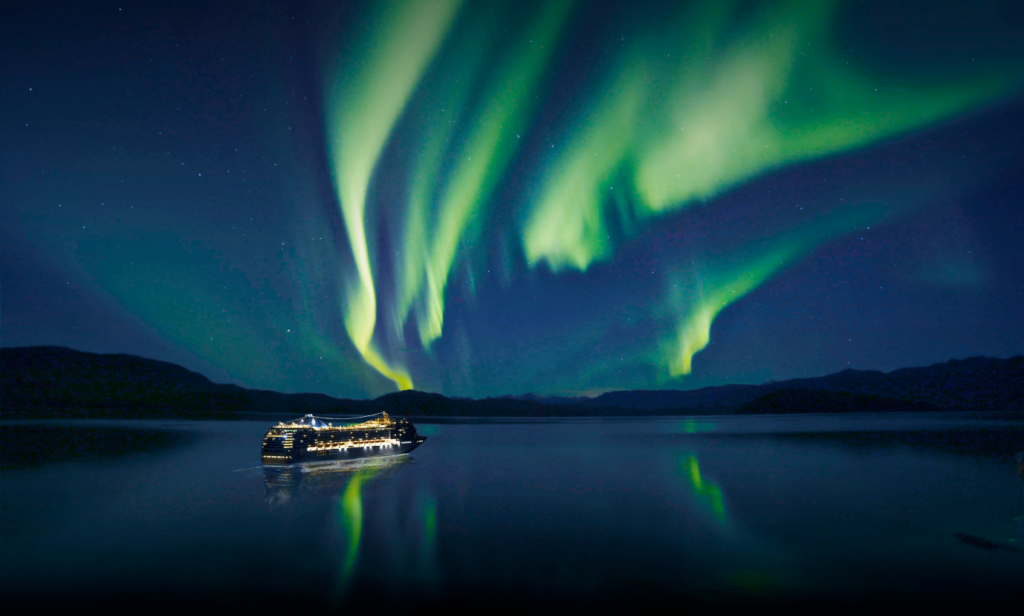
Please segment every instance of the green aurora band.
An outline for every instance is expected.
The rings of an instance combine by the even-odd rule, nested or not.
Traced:
[[[348,66],[340,69],[327,96],[328,117],[326,131],[334,179],[353,256],[356,271],[349,288],[345,310],[345,327],[355,347],[368,363],[403,389],[412,389],[412,381],[403,369],[389,365],[373,345],[372,339],[376,321],[377,300],[365,222],[366,197],[374,167],[400,114],[420,77],[447,31],[460,3],[456,0],[422,0],[414,2],[390,2],[381,4],[374,16],[380,28],[372,28],[365,43]]]
[[[860,148],[925,127],[1012,94],[1021,84],[1021,70],[1015,58],[978,65],[968,78],[913,82],[894,80],[850,59],[837,35],[843,4],[839,0],[767,2],[759,12],[742,3],[719,2],[682,5],[671,19],[648,20],[620,41],[608,41],[607,71],[584,82],[573,95],[575,113],[561,113],[562,145],[535,167],[518,229],[527,266],[582,270],[615,257],[617,231],[634,238],[657,219],[711,199],[776,168]],[[545,76],[556,70],[560,42],[572,32],[573,2],[538,2],[531,11],[510,3],[465,4],[443,0],[431,2],[385,2],[375,11],[362,48],[332,70],[325,99],[328,151],[353,259],[344,309],[345,329],[364,360],[402,389],[413,386],[407,371],[379,351],[378,310],[390,315],[389,335],[400,338],[411,313],[414,317],[425,350],[443,334],[446,289],[459,258],[469,260],[508,167],[536,127],[531,122],[544,101]],[[811,228],[788,233],[753,258],[727,265],[713,262],[681,276],[694,282],[685,294],[671,290],[665,304],[678,314],[677,327],[655,358],[672,378],[691,373],[693,355],[708,345],[712,323],[721,310],[822,245],[877,218],[874,212],[819,221]],[[390,138],[416,152],[397,238],[395,274],[386,294],[374,278],[374,236],[367,220],[392,219],[367,212],[367,196],[375,170]],[[510,44],[495,48],[500,26],[508,30],[513,9],[530,13]]]
[[[820,222],[808,224],[793,232],[772,239],[769,246],[735,256],[735,262],[731,264],[722,263],[715,267],[702,268],[698,278],[686,277],[676,280],[668,295],[679,316],[676,336],[664,353],[670,376],[676,377],[692,373],[692,357],[708,345],[712,322],[723,309],[745,296],[776,274],[817,248],[851,230],[868,227],[881,221],[887,213],[887,208],[863,203],[832,214]]]
[[[531,267],[544,260],[553,269],[586,269],[594,260],[610,258],[615,248],[609,245],[608,208],[629,209],[622,217],[644,220],[706,200],[769,169],[844,151],[918,128],[1010,92],[1018,83],[1019,71],[991,71],[964,83],[899,87],[857,72],[826,37],[834,28],[837,2],[788,2],[748,26],[742,35],[727,37],[729,2],[709,3],[675,23],[667,32],[652,32],[623,53],[624,59],[603,90],[589,99],[592,110],[581,117],[569,141],[573,145],[551,162],[541,193],[523,227],[523,245]]]
[[[400,291],[400,298],[425,294],[423,309],[418,314],[420,337],[425,348],[442,334],[445,288],[461,242],[478,234],[481,219],[479,206],[488,202],[506,167],[519,146],[516,135],[526,131],[536,99],[535,93],[548,59],[571,7],[571,3],[562,1],[546,3],[506,62],[487,77],[483,95],[484,105],[469,121],[468,135],[460,145],[459,154],[438,199],[438,209],[431,225],[409,230],[407,237],[432,235],[431,248],[425,252],[406,251],[406,270],[411,277]],[[415,210],[422,208],[420,195],[415,192],[417,200],[409,205],[414,214],[407,219],[416,225],[426,218]],[[454,108],[465,94],[456,90],[450,103]],[[425,170],[416,176],[421,179],[428,174]],[[400,321],[404,321],[406,315],[399,313]],[[437,155],[433,152],[429,160],[435,160]],[[422,262],[414,262],[422,256]]]

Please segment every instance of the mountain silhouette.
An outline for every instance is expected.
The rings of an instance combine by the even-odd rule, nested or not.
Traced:
[[[531,394],[501,396],[477,400],[417,391],[394,392],[372,400],[350,400],[312,393],[290,394],[214,383],[204,376],[170,363],[124,354],[96,354],[59,347],[0,347],[0,410],[5,418],[30,417],[159,417],[230,418],[245,413],[273,413],[335,415],[364,415],[384,411],[397,415],[437,417],[537,417],[879,412],[902,411],[956,411],[1024,413],[1024,356],[1006,359],[978,357],[888,372],[847,370],[822,377],[769,382],[759,385],[730,385],[692,390],[643,390],[610,392],[594,398],[544,397]]]

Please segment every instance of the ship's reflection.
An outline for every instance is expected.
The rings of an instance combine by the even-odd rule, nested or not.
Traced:
[[[381,458],[358,461],[317,462],[283,465],[268,465],[263,467],[265,487],[265,502],[272,507],[283,506],[298,498],[333,498],[345,493],[347,488],[355,478],[393,474],[400,467],[410,462],[408,456],[398,456],[390,458]]]

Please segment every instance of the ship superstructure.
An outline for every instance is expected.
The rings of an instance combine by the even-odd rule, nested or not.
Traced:
[[[414,426],[406,419],[393,420],[384,412],[374,418],[362,423],[336,426],[312,415],[288,422],[282,422],[269,429],[263,440],[262,458],[263,464],[287,464],[298,462],[350,460],[407,454],[427,439],[418,435]]]

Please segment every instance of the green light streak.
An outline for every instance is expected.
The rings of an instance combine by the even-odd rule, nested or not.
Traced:
[[[406,1],[383,2],[378,8],[377,27],[372,29],[364,47],[334,80],[326,96],[328,149],[336,188],[356,270],[349,284],[344,312],[345,327],[351,340],[365,361],[403,389],[412,388],[411,379],[403,369],[391,366],[371,343],[376,323],[377,302],[365,221],[366,194],[373,170],[393,127],[421,76],[443,38],[461,2],[457,0]]]
[[[547,166],[541,190],[522,226],[524,253],[531,268],[544,261],[553,272],[568,268],[584,271],[595,261],[609,259],[614,253],[611,219],[617,219],[629,234],[631,221],[645,221],[715,196],[770,169],[867,145],[926,125],[1008,93],[1020,80],[1020,69],[979,71],[979,77],[954,83],[892,84],[850,64],[831,39],[839,2],[792,2],[770,6],[736,33],[729,3],[695,6],[660,37],[651,28],[626,51],[614,77],[607,80],[571,133],[570,146]],[[713,272],[679,304],[686,304],[667,360],[670,377],[691,374],[693,356],[709,344],[711,324],[720,311],[811,250],[851,228],[840,224],[782,244],[730,270]],[[653,50],[671,50],[659,58]]]
[[[522,227],[524,252],[531,267],[545,261],[552,270],[572,267],[583,271],[593,262],[613,255],[608,229],[609,210],[629,208],[625,219],[646,220],[715,196],[770,169],[863,146],[913,130],[1007,94],[1020,83],[1020,68],[984,67],[975,78],[954,83],[893,84],[851,63],[829,36],[835,28],[837,2],[794,2],[770,6],[739,33],[732,32],[726,2],[699,8],[692,17],[678,21],[659,37],[653,32],[636,40],[616,76],[592,97],[598,101],[569,138],[571,145],[549,166],[539,195]],[[611,190],[610,183],[617,172],[623,175]],[[656,59],[654,49],[671,51]]]
[[[634,69],[621,72],[616,82],[609,87],[608,94],[585,119],[577,130],[581,137],[576,147],[557,161],[546,181],[541,198],[524,233],[524,250],[530,266],[545,258],[554,271],[568,266],[584,271],[593,260],[609,258],[613,249],[609,239],[603,211],[603,204],[612,197],[621,198],[629,193],[625,185],[615,194],[614,178],[628,152],[632,142],[632,132],[645,97],[643,71],[637,67],[644,59],[637,57],[626,63]]]
[[[661,111],[662,134],[640,140],[635,180],[643,209],[652,214],[674,209],[693,199],[706,199],[771,166],[787,162],[777,151],[782,138],[771,124],[773,105],[781,102],[792,76],[797,49],[810,43],[828,28],[828,18],[836,3],[827,1],[787,3],[780,11],[773,11],[735,44],[727,46],[711,63],[701,62],[697,54],[687,54]],[[834,142],[835,149],[842,149],[846,144]]]
[[[357,564],[363,529],[363,517],[362,486],[375,476],[381,469],[371,468],[354,472],[339,501],[339,526],[342,535],[345,539],[345,544],[342,560],[339,580],[335,590],[336,599],[343,599],[348,593]]]
[[[362,533],[362,517],[363,512],[361,496],[361,485],[365,480],[365,476],[357,473],[349,482],[339,503],[340,509],[340,520],[343,533],[347,541],[344,554],[341,573],[341,587],[346,590],[356,566]]]
[[[673,301],[681,305],[685,304],[673,344],[668,348],[666,357],[670,376],[676,377],[692,373],[692,357],[708,345],[712,322],[723,309],[745,296],[775,275],[822,245],[849,231],[876,223],[887,212],[880,206],[860,205],[816,224],[809,225],[797,232],[776,239],[773,246],[763,250],[760,255],[737,255],[737,259],[746,256],[738,265],[703,274],[699,280],[682,282],[685,298],[678,289],[673,292]]]
[[[702,477],[698,460],[696,456],[691,454],[681,459],[679,464],[681,473],[689,482],[690,486],[701,505],[709,511],[721,525],[728,527],[729,521],[723,490],[715,483],[707,480]]]
[[[441,57],[442,67],[438,72],[445,76],[441,84],[425,83],[428,92],[425,103],[424,137],[410,182],[408,208],[404,221],[402,268],[398,278],[396,326],[400,333],[414,301],[422,294],[424,282],[428,285],[427,297],[435,297],[437,284],[428,265],[430,247],[428,242],[436,213],[432,210],[445,153],[464,114],[474,81],[483,67],[486,54],[480,52],[494,35],[504,3],[490,2],[477,8],[466,27],[467,32]],[[444,315],[431,312],[439,307],[435,303],[428,305],[424,302],[417,307],[417,321],[427,327],[440,330]]]
[[[439,565],[437,555],[437,500],[433,495],[426,492],[417,493],[417,503],[423,522],[421,540],[417,570],[417,584],[421,591],[430,595],[436,593],[439,582]]]
[[[755,11],[742,2],[686,3],[670,18],[629,27],[607,47],[606,74],[588,81],[566,125],[544,131],[563,136],[526,190],[532,199],[519,225],[527,265],[586,271],[593,263],[613,258],[618,238],[633,236],[659,217],[705,201],[773,169],[870,145],[929,125],[1011,93],[1021,82],[1022,71],[1014,62],[980,67],[971,77],[896,81],[863,63],[840,38],[840,0],[768,2]],[[335,184],[353,257],[345,291],[344,329],[365,362],[404,389],[413,387],[410,376],[374,343],[379,310],[391,320],[388,334],[401,339],[412,314],[422,346],[428,350],[444,331],[445,296],[456,261],[478,242],[489,208],[544,98],[544,78],[574,5],[568,1],[539,3],[511,43],[496,47],[516,3],[483,3],[459,14],[459,0],[401,2],[382,0],[362,45],[336,70],[327,93],[327,141]],[[708,345],[713,321],[722,310],[813,250],[853,227],[838,223],[793,236],[732,265],[711,262],[690,295],[672,300],[678,324],[670,344],[658,354],[672,378],[691,373],[693,356]],[[367,193],[383,150],[407,107],[398,138],[414,156],[401,220],[395,248],[394,275],[385,285],[374,276],[374,215],[367,216]]]
[[[713,290],[699,298],[680,324],[676,340],[676,352],[669,358],[669,373],[674,377],[692,373],[692,356],[705,348],[710,341],[710,330],[713,321],[721,310],[747,294],[797,257],[797,251],[790,247],[785,247],[774,252],[751,264],[746,268],[721,281]]]
[[[716,430],[717,426],[716,422],[705,420],[697,420],[690,418],[685,419],[677,425],[677,429],[684,434],[695,434],[705,432],[712,432]]]
[[[439,215],[431,229],[432,243],[425,262],[425,308],[419,319],[421,341],[426,348],[441,335],[443,326],[444,294],[450,272],[461,242],[477,235],[485,208],[504,170],[519,146],[517,134],[525,132],[534,109],[535,93],[572,5],[569,1],[544,3],[541,13],[503,65],[494,72],[482,98],[481,112],[470,123],[470,132],[461,148],[448,182],[439,198]]]

